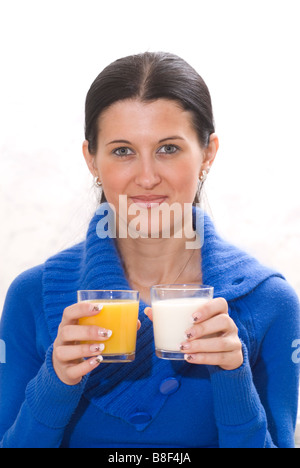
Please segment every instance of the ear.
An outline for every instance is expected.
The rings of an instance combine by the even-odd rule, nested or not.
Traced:
[[[97,177],[97,170],[95,162],[95,156],[90,153],[89,150],[89,144],[87,140],[84,140],[82,148],[84,157],[88,167],[93,177]]]
[[[214,161],[218,151],[219,147],[219,141],[218,136],[214,133],[210,135],[210,140],[207,148],[206,148],[204,152],[204,156],[202,168],[201,170],[207,170],[209,171]]]

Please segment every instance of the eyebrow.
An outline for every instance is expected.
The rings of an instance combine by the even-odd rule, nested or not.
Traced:
[[[159,143],[160,143],[171,140],[184,140],[184,138],[174,135],[176,136],[171,136],[160,140]],[[123,144],[121,143],[129,144],[133,144],[130,141],[126,140],[114,140],[110,142],[105,146],[107,146],[111,144]]]
[[[130,141],[126,140],[114,140],[108,143],[107,143],[106,147],[107,146],[111,144],[114,144],[119,143],[117,144],[122,143],[131,144]]]
[[[163,139],[158,142],[161,143],[165,141],[172,140],[184,140],[184,138],[179,136],[175,136],[177,135],[169,137]]]

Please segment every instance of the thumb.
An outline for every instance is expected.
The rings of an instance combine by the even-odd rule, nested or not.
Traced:
[[[153,317],[152,308],[148,307],[146,308],[145,308],[144,312],[147,317],[152,321],[153,321]]]

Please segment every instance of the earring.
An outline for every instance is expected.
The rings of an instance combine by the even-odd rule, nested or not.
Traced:
[[[200,179],[201,183],[204,183],[207,178],[209,171],[210,170],[203,170],[201,174]]]
[[[208,174],[210,170],[210,167],[209,167],[205,170],[203,170],[199,178],[198,183],[196,197],[197,203],[200,203],[202,196],[203,185],[207,178]]]
[[[100,188],[102,187],[102,183],[99,178],[100,177],[96,177],[94,181],[94,183],[96,187]]]

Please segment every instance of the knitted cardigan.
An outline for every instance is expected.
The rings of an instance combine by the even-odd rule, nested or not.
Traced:
[[[143,312],[147,304],[140,302],[141,329],[138,333],[136,360],[129,364],[102,364],[76,386],[67,386],[58,379],[52,366],[52,349],[64,308],[77,301],[76,292],[80,289],[130,289],[114,239],[99,239],[96,231],[100,217],[96,214],[91,221],[85,241],[50,258],[47,262],[20,275],[9,288],[1,321],[0,337],[6,344],[7,364],[0,364],[0,447],[284,447],[293,447],[297,410],[299,365],[292,360],[293,342],[300,338],[298,297],[280,274],[263,266],[246,253],[227,243],[218,236],[210,219],[205,215],[202,260],[203,283],[215,286],[215,297],[223,297],[228,301],[230,314],[237,325],[243,346],[244,364],[237,370],[227,371],[215,366],[199,366],[187,363],[161,360],[155,356],[152,324]],[[179,389],[169,392],[162,391],[161,383],[175,378]],[[202,216],[201,212],[194,212],[194,216]]]

